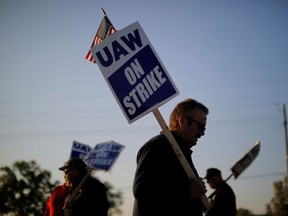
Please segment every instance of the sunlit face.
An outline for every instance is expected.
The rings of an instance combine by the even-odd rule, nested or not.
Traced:
[[[64,172],[64,176],[65,184],[68,188],[69,187],[71,186],[71,182],[69,182],[67,174]]]
[[[79,176],[79,171],[78,173],[77,169],[65,169],[64,171],[64,175],[65,181],[66,181],[68,185],[73,185],[73,183],[78,176]]]
[[[180,121],[182,122],[181,126],[182,126],[181,132],[183,141],[191,148],[192,146],[196,145],[199,138],[205,134],[207,116],[205,112],[204,111],[200,109],[196,109],[196,110],[188,114],[184,115],[180,117],[181,119]]]

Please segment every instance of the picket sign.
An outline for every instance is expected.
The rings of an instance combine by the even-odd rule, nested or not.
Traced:
[[[249,167],[251,163],[255,160],[259,153],[260,149],[260,140],[257,140],[255,145],[239,160],[235,163],[231,169],[232,173],[223,181],[227,182],[233,175],[235,179],[235,180],[241,175],[243,171]],[[219,191],[221,187],[220,188],[216,190],[210,195],[209,195],[208,199],[210,199]]]
[[[231,169],[232,173],[233,176],[234,174],[234,178],[237,179],[244,170],[250,166],[250,165],[255,159],[258,155],[260,150],[260,140],[257,140],[255,145],[238,161],[235,163]]]
[[[162,129],[164,134],[168,140],[176,155],[189,178],[192,182],[196,176],[190,166],[183,154],[183,153],[179,147],[178,143],[177,142],[171,132],[168,128],[161,114],[158,109],[155,109],[152,111],[154,115]],[[206,195],[204,194],[200,197],[202,202],[202,203],[206,209],[207,210],[212,207]]]
[[[92,148],[88,145],[78,142],[74,140],[72,144],[71,155],[70,153],[70,158],[80,158],[87,166],[86,168],[87,172],[75,189],[72,193],[70,197],[67,198],[67,201],[68,207],[65,211],[65,215],[70,215],[72,210],[71,207],[75,201],[81,193],[81,188],[89,176],[91,175],[92,171],[96,169],[108,171],[115,162],[121,152],[125,146],[120,144],[113,141],[101,143],[97,144],[94,148]],[[100,161],[106,157],[109,157],[109,164],[105,163],[105,165],[101,164]],[[93,162],[93,158],[99,160],[100,162]],[[117,147],[116,150],[112,151],[112,146]],[[108,144],[110,147],[109,149],[107,146]],[[99,154],[100,156],[97,155]]]

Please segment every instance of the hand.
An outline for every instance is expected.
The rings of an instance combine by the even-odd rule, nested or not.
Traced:
[[[202,195],[206,193],[207,191],[205,184],[205,182],[201,179],[203,178],[197,177],[195,179],[191,180],[191,182],[189,186],[191,197],[192,199],[197,198],[198,198]]]
[[[70,209],[71,205],[69,201],[67,200],[66,199],[63,207],[63,209]]]

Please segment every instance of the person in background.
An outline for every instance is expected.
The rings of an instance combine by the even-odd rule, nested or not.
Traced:
[[[196,145],[199,138],[204,135],[208,112],[208,108],[194,99],[186,99],[178,104],[171,113],[169,123],[169,130],[171,131],[191,168],[197,177],[191,181],[188,177],[171,146],[169,142],[163,133],[152,138],[139,149],[137,156],[137,166],[135,174],[133,186],[134,200],[133,216],[193,216],[203,216],[203,206],[200,197],[207,191],[203,180],[198,175],[191,158],[192,151],[191,148]]]
[[[87,216],[94,216],[108,216],[109,205],[107,197],[105,185],[95,178],[93,178],[87,168],[85,163],[81,159],[77,158],[70,158],[63,166],[58,169],[63,171],[67,177],[67,180],[71,186],[68,196],[67,196],[63,207],[65,216]],[[71,199],[71,196],[75,198]],[[80,188],[78,187],[80,184]]]
[[[69,193],[69,190],[71,186],[67,179],[67,176],[64,172],[64,177],[65,181],[62,185],[58,186],[53,189],[49,198],[47,202],[45,212],[44,211],[44,216],[64,216],[64,211],[63,207],[64,205],[65,199]]]
[[[207,182],[212,189],[214,189],[214,192],[209,196],[212,207],[206,212],[206,216],[236,216],[237,211],[236,206],[236,198],[234,193],[232,189],[222,178],[221,172],[219,169],[213,168],[209,168],[208,170],[207,168],[205,179],[207,179]]]

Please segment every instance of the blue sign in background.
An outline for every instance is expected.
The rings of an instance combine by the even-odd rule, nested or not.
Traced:
[[[91,150],[85,159],[84,162],[88,165],[94,168],[108,171],[112,166],[115,162],[121,152],[124,148],[125,146],[112,141],[109,143],[96,145],[93,150]]]
[[[91,152],[85,160],[86,164],[87,163],[94,168],[108,171],[111,167],[115,161],[118,156],[119,156],[120,152],[114,152],[104,151],[108,154],[104,157],[106,158],[100,158],[102,157],[96,156],[100,153],[98,152]],[[90,164],[90,160],[94,160],[93,159],[97,160],[97,159],[101,161],[101,159],[105,160],[106,161],[110,163],[106,163],[106,162],[103,164],[100,163]]]
[[[83,144],[76,141],[73,141],[72,146],[71,155],[70,153],[70,158],[79,158],[83,160],[92,149],[89,145]]]
[[[136,54],[116,71],[108,78],[110,84],[114,92],[122,106],[126,114],[130,121],[148,110],[155,105],[160,103],[173,95],[177,93],[175,89],[161,64],[158,60],[154,53],[149,45],[146,46]],[[128,111],[129,108],[126,108],[122,100],[137,86],[137,84],[141,83],[143,78],[153,70],[157,66],[159,67],[159,71],[163,72],[162,77],[166,79],[166,82],[162,84],[160,88],[158,88],[143,104],[141,101],[141,107],[138,108],[136,105],[137,109],[135,113],[131,115]],[[124,74],[124,70],[132,64],[136,58],[138,60],[145,73],[134,85],[131,85]]]

